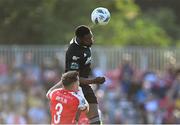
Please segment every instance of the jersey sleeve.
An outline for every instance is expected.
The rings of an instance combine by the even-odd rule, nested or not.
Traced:
[[[82,93],[82,89],[83,88],[79,87],[78,96],[79,94],[79,104],[78,108],[83,111],[84,110],[88,109],[89,111],[89,105],[87,101],[84,96],[83,91]]]
[[[66,71],[75,70],[79,70],[80,66],[80,54],[77,53],[79,52],[72,50],[74,49],[69,48],[69,49],[66,54]]]

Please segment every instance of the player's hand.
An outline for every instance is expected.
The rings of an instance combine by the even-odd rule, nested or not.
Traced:
[[[93,79],[93,83],[91,84],[103,84],[105,81],[105,77],[95,77],[97,78]]]

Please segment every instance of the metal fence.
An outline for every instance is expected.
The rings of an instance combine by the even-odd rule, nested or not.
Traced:
[[[104,47],[94,46],[92,49],[93,62],[92,63],[94,67],[99,67],[105,70],[112,69],[116,68],[124,59],[130,59],[132,64],[139,68],[144,69],[153,69],[160,70],[164,68],[165,68],[166,64],[170,62],[174,64],[179,64],[180,62],[180,49],[176,48],[155,48],[134,47]],[[0,48],[0,56],[4,58],[8,64],[13,65],[17,65],[21,64],[24,60],[25,53],[30,52],[34,55],[33,62],[37,64],[41,65],[45,58],[58,58],[62,64],[63,65],[64,65],[65,59],[65,53],[67,46],[42,46],[38,45],[34,46],[7,46],[1,45]]]

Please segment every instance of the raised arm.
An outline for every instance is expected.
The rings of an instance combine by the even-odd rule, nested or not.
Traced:
[[[59,82],[49,89],[46,95],[47,98],[50,99],[52,94],[53,90],[60,88],[64,87],[63,86],[61,81],[59,81]]]

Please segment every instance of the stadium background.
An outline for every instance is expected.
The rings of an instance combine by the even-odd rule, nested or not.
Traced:
[[[180,55],[180,20],[179,10],[180,0],[174,0],[106,0],[108,1],[100,0],[55,0],[51,1],[45,0],[0,0],[0,84],[0,124],[18,124],[22,123],[35,124],[41,124],[50,123],[49,105],[47,100],[44,95],[50,87],[59,80],[61,75],[64,71],[64,54],[68,44],[73,36],[74,28],[78,25],[83,24],[90,25],[95,36],[96,43],[93,47],[93,60],[92,64],[93,70],[91,76],[105,75],[107,80],[106,83],[100,86],[92,86],[98,98],[100,108],[102,112],[102,116],[103,122],[107,124],[131,123],[149,123],[153,124],[174,123],[180,123],[180,76],[176,73],[179,69]],[[111,19],[109,24],[105,26],[92,25],[90,18],[90,14],[95,7],[105,6],[111,11]]]

